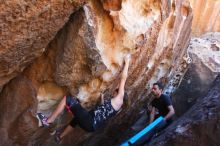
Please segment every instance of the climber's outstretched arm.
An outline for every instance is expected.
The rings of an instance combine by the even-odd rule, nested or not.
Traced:
[[[118,94],[114,97],[113,97],[111,101],[112,103],[113,108],[117,111],[118,110],[120,109],[123,103],[124,93],[125,88],[124,90],[126,80],[128,75],[128,71],[130,59],[130,55],[129,55],[127,56],[126,56],[124,60],[125,62],[125,64],[122,72],[121,77],[119,88]]]

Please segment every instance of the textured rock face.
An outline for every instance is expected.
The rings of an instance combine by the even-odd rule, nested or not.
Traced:
[[[200,37],[198,37],[192,38],[189,46],[188,49],[189,56],[192,58],[192,61],[188,68],[184,77],[179,87],[174,94],[173,97],[174,102],[176,111],[178,116],[182,114],[190,108],[196,101],[196,99],[205,95],[210,87],[210,86],[216,77],[220,72],[220,33],[208,33]]]
[[[192,34],[196,36],[199,36],[207,32],[220,32],[220,11],[219,9],[220,5],[220,1],[216,0],[190,0],[191,5],[193,9],[193,17],[192,30]]]
[[[176,122],[174,123],[169,127],[168,128],[164,134],[160,136],[156,139],[152,141],[149,145],[166,146],[174,145],[183,146],[187,145],[192,146],[204,146],[211,145],[215,146],[220,145],[219,137],[220,135],[220,120],[219,122],[220,116],[220,77],[218,74],[218,76],[213,84],[210,88],[208,94],[203,97],[199,98],[197,103],[182,117]]]
[[[121,8],[121,4],[122,0],[103,0],[101,1],[103,4],[103,8],[106,10],[111,11],[109,10],[115,11],[119,11]]]
[[[7,84],[7,85],[1,93],[0,96],[0,106],[2,111],[0,115],[0,134],[1,138],[0,145],[27,145],[28,142],[33,134],[37,129],[37,120],[34,116],[36,112],[37,108],[37,102],[36,95],[37,93],[31,82],[31,81],[24,77],[20,76],[18,76]]]
[[[95,1],[91,1],[84,8],[90,27],[95,31],[93,31],[96,42],[96,46],[99,53],[104,64],[108,70],[104,71],[101,77],[97,77],[101,82],[101,86],[93,90],[91,81],[88,83],[80,86],[78,96],[81,100],[91,104],[93,98],[89,97],[95,92],[102,91],[108,87],[110,93],[117,87],[118,79],[117,77],[122,65],[123,56],[129,52],[133,53],[131,66],[129,69],[129,77],[126,86],[129,98],[128,103],[123,110],[115,119],[110,121],[109,125],[104,132],[88,135],[87,133],[86,137],[89,136],[85,142],[81,136],[81,140],[74,140],[74,144],[79,145],[113,145],[117,143],[117,136],[126,129],[129,124],[136,118],[135,110],[139,105],[138,100],[144,100],[143,93],[145,88],[149,89],[153,83],[159,80],[166,82],[174,74],[180,70],[175,64],[180,64],[184,63],[185,48],[188,44],[190,31],[187,27],[191,25],[192,15],[188,2],[178,2],[169,7],[168,3],[161,4],[160,2],[150,3],[147,1],[128,1],[122,2],[120,11],[114,11],[106,12],[99,8],[103,6]],[[79,138],[75,135],[76,131],[67,137],[63,145],[72,145],[73,136]],[[170,9],[170,13],[165,12]],[[149,93],[145,93],[145,98]],[[173,14],[175,10],[176,15]],[[144,11],[141,9],[147,9]],[[113,129],[119,129],[116,131]],[[146,6],[146,8],[141,7]]]
[[[66,0],[51,1],[47,0],[37,1],[24,1],[9,0],[5,1],[1,1],[0,4],[1,11],[0,16],[0,27],[1,31],[0,36],[0,74],[0,88],[11,79],[23,71],[25,67],[31,63],[36,58],[40,56],[44,52],[47,45],[53,38],[57,32],[67,21],[69,16],[83,1],[78,1],[70,2]]]
[[[171,3],[169,1],[149,0],[128,0],[124,1],[108,0],[90,0],[74,12],[82,2],[80,1],[32,1],[27,3],[19,3],[15,1],[8,1],[1,4],[5,9],[1,14],[3,18],[12,14],[9,5],[16,10],[23,9],[28,12],[19,11],[19,17],[11,17],[11,19],[1,19],[4,30],[1,34],[2,51],[0,51],[0,79],[0,86],[4,85],[0,97],[1,103],[0,128],[3,139],[1,145],[54,145],[48,131],[38,128],[36,118],[31,113],[39,111],[50,114],[57,103],[65,94],[70,93],[80,99],[84,107],[89,108],[93,107],[99,100],[100,93],[104,92],[106,98],[110,98],[110,94],[116,89],[118,85],[120,72],[123,65],[123,57],[127,54],[132,54],[131,65],[129,69],[129,75],[126,85],[126,90],[128,94],[128,99],[122,111],[113,119],[109,123],[105,131],[99,131],[93,134],[89,134],[77,128],[63,140],[62,145],[112,145],[117,144],[117,137],[134,121],[138,114],[136,114],[142,103],[149,100],[149,90],[153,83],[159,81],[166,83],[175,76],[173,84],[176,86],[180,83],[178,76],[183,75],[188,65],[186,48],[187,48],[190,40],[192,17],[192,11],[189,1],[176,0]],[[55,127],[60,127],[69,122],[71,117],[60,117],[55,123]],[[22,76],[18,77],[7,84],[6,83],[20,72],[22,72]],[[18,131],[13,134],[12,130],[18,127]],[[12,100],[18,101],[11,104]],[[14,108],[6,107],[10,105]]]

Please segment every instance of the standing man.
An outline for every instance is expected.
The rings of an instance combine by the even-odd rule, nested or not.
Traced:
[[[173,117],[175,113],[170,96],[163,94],[162,95],[163,88],[164,88],[162,84],[158,83],[154,83],[152,88],[152,92],[155,96],[155,97],[151,103],[152,107],[152,109],[150,115],[150,123],[154,121],[154,120],[160,116],[162,116],[167,123],[168,125],[173,121]],[[158,111],[157,115],[156,113],[156,108]]]
[[[161,121],[157,123],[157,122],[151,125],[150,124],[126,142],[125,145],[130,143],[133,145],[138,146],[147,144],[150,141],[154,138],[158,136],[159,132],[160,132],[169,125],[172,121],[172,117],[173,117],[175,113],[170,96],[163,94],[162,95],[163,88],[162,84],[158,83],[154,83],[152,88],[152,92],[155,96],[155,97],[151,103],[152,107],[152,109],[150,113],[150,123],[154,122],[153,121],[161,116],[162,116],[164,120],[161,120]],[[136,124],[132,128],[136,126],[140,126],[138,125],[145,117],[145,115],[143,115]]]

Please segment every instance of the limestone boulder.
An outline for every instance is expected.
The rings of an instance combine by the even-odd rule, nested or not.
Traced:
[[[220,72],[220,33],[216,32],[217,33],[209,33],[205,34],[200,37],[193,37],[190,42],[188,49],[189,56],[191,57],[192,61],[189,65],[185,75],[183,78],[181,83],[179,87],[173,95],[173,99],[177,115],[179,116],[181,115],[191,107],[196,101],[199,97],[203,97],[206,94],[212,83],[216,77]]]
[[[191,5],[193,9],[193,16],[192,31],[192,35],[198,37],[208,32],[220,32],[220,17],[219,13],[220,1],[206,0],[190,0]]]
[[[0,27],[1,31],[0,36],[0,74],[0,89],[6,83],[23,71],[24,69],[45,51],[48,44],[54,37],[58,31],[68,20],[70,15],[81,5],[82,5],[83,1],[71,1],[65,0],[51,1],[47,0],[37,1],[24,1],[9,0],[5,1],[1,1],[0,4],[1,11],[0,16]]]
[[[179,73],[183,74],[187,65],[186,57],[187,53],[186,49],[189,44],[191,31],[192,17],[192,9],[189,0],[179,1],[162,1],[158,0],[152,1],[146,0],[138,1],[134,0],[120,1],[91,0],[84,3],[81,8],[82,1],[32,1],[28,2],[28,9],[24,3],[16,4],[16,6],[23,7],[28,10],[36,10],[34,17],[23,22],[32,24],[27,28],[20,27],[14,34],[20,34],[20,32],[27,31],[33,27],[32,33],[23,33],[17,42],[8,43],[16,47],[9,47],[6,42],[2,53],[2,76],[4,80],[2,83],[4,86],[0,100],[3,105],[1,119],[7,119],[7,113],[11,114],[12,110],[16,110],[16,114],[12,115],[8,123],[4,122],[0,127],[2,130],[4,144],[11,145],[54,145],[54,141],[47,129],[37,128],[36,118],[24,110],[27,109],[26,103],[33,104],[34,113],[41,111],[49,115],[55,106],[63,96],[69,93],[77,97],[85,108],[89,109],[95,106],[100,99],[100,94],[104,93],[105,98],[110,98],[110,96],[117,87],[120,80],[120,73],[123,67],[123,59],[127,54],[131,54],[131,64],[129,68],[128,79],[125,87],[128,97],[121,112],[115,118],[110,120],[105,130],[92,134],[86,133],[81,129],[77,128],[64,139],[61,145],[112,145],[117,144],[117,137],[133,123],[141,104],[149,102],[150,98],[149,93],[153,83],[159,81],[166,83],[175,75]],[[10,93],[19,101],[19,109],[12,109],[8,110],[10,96],[5,96]],[[55,129],[68,123],[71,117],[62,117],[62,114],[55,122]],[[12,33],[13,27],[7,24],[8,30],[2,36],[8,42],[12,41],[11,36],[18,37]],[[26,96],[22,96],[22,92],[15,92],[24,86],[19,84],[17,80],[27,83],[25,90],[30,89]],[[5,84],[20,72],[23,77]],[[9,12],[13,11],[6,4],[12,1],[6,1],[2,6],[7,8]],[[15,29],[20,25],[21,21],[11,17],[16,22]],[[28,34],[34,35],[27,42],[25,38],[29,38]],[[11,133],[15,127],[19,127],[17,132]],[[24,55],[19,55],[19,46],[21,52],[25,50]],[[28,98],[33,97],[32,103]],[[32,94],[32,87],[36,94]],[[35,15],[38,11],[43,13]],[[13,103],[15,108],[17,108],[17,104]],[[19,60],[14,60],[17,56]],[[37,49],[39,53],[36,56]],[[35,121],[28,121],[31,119]]]
[[[37,93],[35,89],[32,85],[31,81],[26,78],[22,76],[19,76],[12,80],[11,80],[3,90],[0,95],[0,106],[2,113],[1,111],[0,118],[0,134],[2,138],[1,137],[0,145],[27,145],[28,142],[33,134],[38,128],[38,121],[35,116],[35,114],[37,110],[37,104],[38,102],[36,98]]]

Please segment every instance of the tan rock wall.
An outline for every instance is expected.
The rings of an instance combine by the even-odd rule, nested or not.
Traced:
[[[35,2],[44,8],[43,2],[51,5],[58,3],[56,11],[50,14],[55,15],[53,19],[48,19],[40,20],[44,15],[39,15],[34,21],[40,22],[32,25],[36,27],[36,35],[44,39],[35,39],[35,36],[31,39],[40,50],[45,47],[48,42],[50,42],[46,48],[38,54],[40,57],[33,61],[36,57],[35,52],[36,48],[30,52],[30,46],[25,48],[26,54],[22,55],[24,59],[19,58],[16,65],[22,72],[24,68],[26,69],[22,73],[37,93],[35,97],[39,103],[34,105],[33,109],[40,111],[45,110],[44,112],[48,114],[52,112],[52,107],[61,99],[64,94],[70,93],[80,99],[84,107],[90,108],[97,104],[100,97],[100,93],[104,92],[105,98],[109,98],[113,91],[117,88],[120,78],[120,72],[123,66],[123,59],[125,55],[130,54],[132,58],[129,70],[129,75],[126,84],[126,91],[128,94],[128,99],[121,112],[116,118],[112,119],[104,134],[86,134],[81,130],[77,129],[64,139],[63,145],[68,145],[77,144],[81,145],[81,142],[89,143],[95,145],[103,145],[101,138],[109,133],[113,135],[112,139],[107,139],[106,143],[114,144],[117,133],[123,132],[134,119],[137,116],[136,111],[140,108],[141,102],[151,99],[149,96],[150,88],[154,82],[160,81],[167,83],[170,78],[178,72],[180,72],[179,67],[185,61],[186,49],[189,43],[191,31],[192,16],[192,12],[189,1],[185,0],[179,0],[169,4],[169,1],[151,0],[144,0],[140,1],[132,0],[121,1],[121,4],[114,1],[102,1],[93,0],[89,1],[69,17],[69,16],[76,8],[74,2],[62,1],[51,3],[44,1]],[[49,135],[48,130],[37,129],[37,131],[32,132],[32,136],[19,132],[17,137],[6,137],[4,141],[12,141],[12,143],[20,144],[21,137],[27,137],[31,140],[23,142],[32,145],[53,145],[53,140]],[[2,63],[3,67],[2,71],[11,64],[14,64],[13,56],[18,54],[17,49],[11,52],[10,47],[5,47],[2,56],[12,55],[2,61],[9,61]],[[18,73],[11,74],[17,69],[12,66],[10,72],[6,71],[2,73],[4,81],[2,85]],[[55,123],[58,128],[69,122],[70,117],[65,118],[61,117]],[[11,84],[6,84],[1,92],[6,94],[9,91]],[[25,113],[19,111],[15,116],[25,116]],[[112,127],[116,127],[121,126],[117,131],[111,131]],[[26,46],[27,42],[22,39],[19,43]],[[10,122],[8,126],[18,126],[15,122]],[[5,104],[8,100],[1,95],[1,99]],[[60,30],[52,41],[51,40],[57,30],[62,27]],[[6,128],[3,132],[7,134],[11,131]],[[11,115],[12,111],[1,110]],[[49,28],[51,23],[57,27]],[[25,125],[25,121],[21,121],[20,125]],[[66,21],[68,16],[70,20],[63,26]],[[6,42],[12,40],[7,37]],[[23,84],[20,88],[27,88]],[[20,31],[28,31],[21,28]],[[50,103],[52,99],[56,103]],[[14,116],[13,121],[18,120]],[[37,125],[33,124],[33,130]],[[4,114],[0,120],[5,118]],[[7,35],[14,35],[11,32]],[[13,86],[12,91],[17,87]],[[16,106],[16,102],[11,105]],[[15,43],[14,46],[20,46]],[[60,23],[56,24],[57,20]],[[23,64],[23,61],[28,64]],[[15,95],[19,100],[20,98]]]
[[[0,17],[0,31],[1,29],[0,38],[0,88],[11,79],[23,71],[25,67],[31,63],[36,58],[40,56],[44,52],[47,45],[53,38],[56,34],[59,29],[67,22],[70,15],[83,1],[75,1],[71,3],[67,0],[51,0],[31,1],[4,0],[0,2],[0,10],[1,8]]]
[[[198,36],[199,36],[207,32],[220,32],[220,1],[218,0],[190,0],[191,5],[193,9],[193,16],[192,31],[193,35]]]

